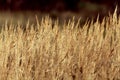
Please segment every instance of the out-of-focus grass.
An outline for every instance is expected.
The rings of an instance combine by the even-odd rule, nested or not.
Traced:
[[[47,17],[41,19],[37,17],[33,18],[34,20],[35,18],[35,23],[31,25],[31,22],[24,22],[27,18],[22,17],[18,17],[20,21],[18,22],[22,21],[25,23],[24,28],[27,28],[24,31],[22,27],[24,25],[19,23],[17,25],[14,23],[9,24],[9,23],[9,19],[6,18],[8,22],[4,23],[6,22],[0,23],[4,26],[3,27],[0,34],[0,80],[119,80],[120,78],[120,20],[117,16],[115,11],[115,13],[109,17],[104,19],[102,23],[99,23],[98,19],[95,23],[90,22],[92,23],[85,22],[87,23],[83,26],[79,25],[79,20],[76,24],[73,18],[73,20],[67,22],[65,22],[61,25],[58,24],[58,20],[54,22],[51,18]],[[11,16],[7,17],[10,18],[11,20]],[[16,16],[18,15],[13,15]],[[60,28],[62,27],[63,29]]]

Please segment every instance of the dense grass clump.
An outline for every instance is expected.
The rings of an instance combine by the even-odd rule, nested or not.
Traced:
[[[120,80],[120,17],[117,17],[116,12],[112,15],[106,18],[104,18],[102,23],[99,23],[98,19],[95,23],[90,22],[92,23],[85,22],[87,23],[83,26],[79,26],[79,20],[78,23],[75,23],[74,18],[72,21],[68,21],[68,23],[64,23],[63,25],[59,25],[57,20],[53,24],[53,21],[48,17],[43,18],[40,22],[36,17],[37,21],[37,25],[35,24],[26,23],[26,25],[23,31],[23,25],[22,25],[18,23],[18,25],[10,24],[9,25],[6,23],[1,30],[0,37],[0,80]]]

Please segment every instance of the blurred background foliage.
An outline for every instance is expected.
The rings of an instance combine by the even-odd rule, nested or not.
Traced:
[[[96,18],[98,14],[99,14],[101,21],[102,19],[102,18],[110,13],[112,14],[113,13],[116,6],[117,4],[118,8],[118,13],[120,12],[119,8],[120,4],[120,0],[0,0],[0,9],[1,13],[0,17],[2,17],[2,19],[0,19],[1,23],[2,21],[3,20],[7,18],[5,17],[10,18],[11,18],[12,15],[12,18],[17,18],[17,17],[21,19],[22,21],[21,17],[18,17],[18,13],[19,14],[20,14],[19,16],[21,16],[26,19],[26,15],[27,17],[29,14],[29,18],[34,16],[36,14],[39,16],[38,14],[41,14],[42,16],[46,14],[46,15],[48,14],[54,19],[59,17],[60,19],[67,18],[67,19],[71,16],[77,16],[77,18],[80,17],[82,17],[83,22],[84,21],[88,18]]]

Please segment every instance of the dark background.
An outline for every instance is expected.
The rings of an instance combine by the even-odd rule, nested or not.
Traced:
[[[119,7],[120,3],[120,0],[0,0],[0,9],[3,10],[9,10],[13,11],[22,10],[37,10],[47,12],[52,11],[50,10],[64,11],[68,10],[76,12],[80,11],[80,7],[81,9],[85,4],[89,2],[89,3],[99,5],[97,6],[104,5],[105,7],[109,7],[110,10],[114,9],[114,8],[117,4]]]
[[[56,17],[58,15],[62,13],[63,13],[67,14],[62,17],[67,16],[69,15],[64,12],[74,13],[78,15],[82,16],[86,18],[86,17],[97,16],[99,14],[101,19],[105,16],[109,14],[107,13],[113,13],[117,4],[118,8],[118,13],[120,12],[119,8],[120,4],[120,0],[0,0],[0,11],[19,12],[18,11],[22,12],[26,11],[30,11],[33,12],[37,11],[41,13],[47,13],[52,15],[52,17]]]

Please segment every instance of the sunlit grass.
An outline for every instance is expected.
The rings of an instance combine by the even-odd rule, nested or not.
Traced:
[[[120,17],[117,18],[116,11],[115,12],[115,13],[107,18],[104,18],[102,23],[99,23],[98,19],[95,23],[90,23],[86,22],[84,26],[79,25],[79,20],[75,23],[74,19],[70,21],[66,22],[62,25],[59,25],[58,21],[54,22],[53,22],[51,18],[47,16],[47,17],[43,18],[40,20],[36,16],[36,23],[32,24],[28,21],[24,26],[18,22],[18,24],[17,25],[13,24],[8,24],[8,22],[4,23],[2,27],[0,35],[0,80],[119,80],[120,78]]]

